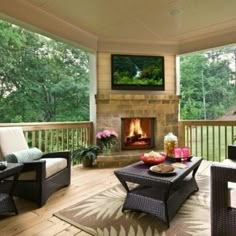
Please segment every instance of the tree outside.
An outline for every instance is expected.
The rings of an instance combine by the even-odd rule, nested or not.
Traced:
[[[88,55],[82,50],[28,31],[24,29],[6,22],[0,20],[0,55],[0,122],[38,122],[61,121],[78,121],[89,120],[89,78]]]
[[[236,79],[235,75],[236,61],[236,50],[235,46],[211,50],[200,53],[196,53],[180,56],[180,76],[181,96],[180,115],[182,120],[215,120],[223,115],[236,104]]]

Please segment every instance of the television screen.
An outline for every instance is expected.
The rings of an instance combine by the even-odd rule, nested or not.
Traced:
[[[112,54],[111,56],[112,74],[112,89],[117,90],[165,90],[164,77],[164,56],[152,56],[130,55],[124,55]]]

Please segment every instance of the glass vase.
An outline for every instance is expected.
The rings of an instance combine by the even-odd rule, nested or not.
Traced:
[[[110,156],[112,154],[112,150],[110,149],[103,149],[103,155],[106,156]]]

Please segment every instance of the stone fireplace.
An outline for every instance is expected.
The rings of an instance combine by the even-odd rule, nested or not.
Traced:
[[[154,129],[155,131],[155,118],[143,117],[134,117],[130,118],[121,118],[121,150],[129,150],[146,149],[150,149],[154,147],[155,134]]]
[[[178,116],[179,96],[173,95],[161,95],[139,94],[131,95],[133,94],[98,94],[96,97],[96,108],[97,112],[96,117],[97,118],[96,125],[96,132],[105,129],[113,129],[119,134],[119,140],[115,148],[115,152],[122,152],[125,150],[139,150],[140,148],[135,142],[127,149],[122,138],[124,134],[122,130],[122,122],[124,118],[133,119],[150,118],[153,123],[151,127],[152,134],[148,132],[149,138],[153,138],[148,147],[147,143],[142,148],[147,148],[155,150],[163,150],[163,141],[164,137],[167,133],[172,132],[176,135],[178,135]],[[145,138],[136,133],[132,137],[128,137],[130,142],[140,138],[142,139],[138,141],[145,141]]]

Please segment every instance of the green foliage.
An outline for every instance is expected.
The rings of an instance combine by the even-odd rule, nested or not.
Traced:
[[[135,78],[137,77],[132,78],[125,76],[120,76],[119,73],[116,73],[117,78],[116,76],[115,83],[118,84],[138,85],[136,84],[141,85],[160,85],[162,84],[162,80],[159,80],[147,78]]]
[[[149,79],[154,81],[158,81],[162,82],[162,78],[163,80],[162,76],[161,78],[162,74],[161,69],[155,65],[151,65],[143,69],[142,74],[141,72],[140,78],[143,79],[147,80]]]
[[[89,90],[88,61],[88,55],[79,49],[47,38],[2,21],[0,21],[0,51],[1,55],[0,60],[0,122],[22,122],[53,121],[76,121],[89,120]]]
[[[88,147],[84,147],[82,146],[72,152],[72,163],[73,165],[81,163],[85,159],[86,159],[92,162],[95,160],[96,160],[97,156],[100,151],[101,150],[99,146],[95,145],[89,145]]]
[[[233,75],[233,72],[228,59],[224,51],[219,50],[217,51],[208,51],[204,53],[197,53],[189,55],[181,56],[180,61],[180,81],[182,98],[181,99],[181,119],[188,120],[215,119],[224,114],[227,109],[234,104],[236,95],[235,85],[231,83]]]
[[[114,68],[115,66],[114,70],[120,73],[124,72],[124,70],[126,74],[124,75],[131,77],[135,76],[136,72],[136,65],[132,62],[131,58],[127,57],[122,57],[124,58],[116,57],[115,55],[114,60]]]
[[[130,57],[132,56],[124,56],[121,58],[118,56],[114,56],[113,61],[114,59],[113,66],[113,76],[115,84],[138,85],[162,85],[163,83],[163,75],[162,66],[161,68],[162,63],[161,59],[159,59],[155,57],[152,58],[143,56],[143,57],[136,56]]]

